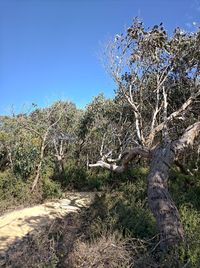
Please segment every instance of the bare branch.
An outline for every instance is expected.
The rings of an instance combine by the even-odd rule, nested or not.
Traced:
[[[113,164],[107,163],[106,162],[101,160],[94,164],[89,164],[89,167],[102,167],[118,173],[122,173],[123,172],[128,168],[128,164],[137,156],[139,155],[145,158],[149,158],[150,157],[150,153],[148,149],[139,147],[137,147],[124,154],[123,153],[124,157],[122,157],[122,164],[120,165]]]
[[[193,104],[194,100],[199,96],[200,96],[200,88],[196,93],[192,94],[188,99],[181,107],[181,108],[174,112],[170,115],[167,117],[166,121],[161,123],[151,131],[151,132],[147,139],[147,145],[152,144],[152,142],[155,136],[158,132],[162,131],[162,130],[164,126],[165,122],[168,122],[179,116],[184,112],[185,112],[190,105]]]
[[[184,133],[179,140],[174,142],[173,147],[178,153],[180,153],[186,149],[186,148],[194,146],[193,145],[195,140],[198,136],[200,133],[200,121],[197,122],[187,128]]]
[[[167,99],[167,94],[165,90],[165,88],[163,85],[163,92],[164,106],[164,110],[163,114],[164,122],[163,130],[164,142],[169,142],[170,140],[169,133],[167,125],[167,108],[168,104]]]

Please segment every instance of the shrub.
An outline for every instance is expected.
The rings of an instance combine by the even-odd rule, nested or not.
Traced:
[[[85,187],[87,179],[86,176],[86,172],[85,167],[78,166],[74,161],[70,161],[72,162],[68,162],[64,169],[64,172],[61,174],[55,174],[54,176],[55,180],[59,181],[64,188],[74,189],[81,190]]]
[[[54,181],[47,177],[44,177],[42,183],[42,195],[44,199],[57,198],[61,197],[62,196],[62,192],[61,187],[59,183]]]
[[[0,173],[0,214],[8,208],[25,203],[29,198],[29,185],[19,178],[16,178],[11,172],[7,171]]]
[[[145,182],[141,180],[138,181],[122,183],[116,192],[116,190],[112,192],[108,192],[96,198],[95,202],[91,207],[88,213],[87,217],[91,219],[89,227],[89,232],[91,237],[97,237],[104,232],[108,230],[112,232],[116,230],[123,233],[124,235],[128,234],[133,237],[144,238],[148,238],[156,234],[156,228],[155,221],[148,207],[147,201],[146,186]]]
[[[38,149],[32,145],[30,141],[29,144],[17,144],[19,145],[15,148],[14,155],[14,163],[13,170],[15,175],[21,178],[26,179],[34,172],[37,158],[38,158]]]
[[[193,267],[200,267],[200,213],[198,210],[194,209],[192,205],[190,204],[185,204],[180,207],[180,209],[181,219],[183,224],[185,235],[185,242],[180,248],[180,257],[182,261],[186,261],[187,260],[192,266]]]

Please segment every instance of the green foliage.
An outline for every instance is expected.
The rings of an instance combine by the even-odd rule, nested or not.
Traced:
[[[112,175],[109,171],[105,170],[88,170],[87,172],[86,170],[87,182],[87,186],[88,190],[98,190],[98,191],[102,190],[110,183],[112,179]]]
[[[50,156],[48,156],[44,158],[42,162],[42,169],[41,176],[44,178],[52,178],[54,174],[55,170],[55,164],[52,157]]]
[[[177,206],[180,213],[182,223],[185,235],[185,241],[175,252],[171,252],[171,255],[165,256],[165,259],[169,260],[171,256],[171,258],[175,259],[175,255],[178,261],[174,267],[183,267],[187,263],[187,267],[193,267],[197,268],[200,267],[200,220],[200,177],[198,173],[196,176],[187,175],[180,173],[177,169],[173,167],[170,174],[169,183],[169,187],[174,201]]]
[[[193,267],[200,267],[200,211],[194,208],[191,204],[183,204],[180,208],[181,219],[184,227],[185,237],[185,241],[184,245],[180,248],[180,257],[182,261],[189,260],[190,266]]]
[[[173,168],[170,173],[169,187],[173,197],[178,207],[182,205],[183,204],[191,204],[194,208],[199,209],[200,207],[200,175],[196,173],[196,176],[186,175],[181,173],[174,168]]]
[[[102,190],[104,186],[106,186],[110,181],[111,183],[111,174],[109,171],[103,170],[87,170],[85,166],[81,165],[77,165],[75,161],[69,161],[65,166],[64,171],[62,174],[58,173],[53,175],[54,179],[60,182],[63,188],[71,189],[75,189],[81,191],[98,190]]]
[[[114,191],[110,192],[109,190],[104,194],[100,197],[97,198],[92,209],[90,217],[93,219],[92,223],[90,227],[90,231],[93,236],[99,236],[103,232],[107,230],[111,231],[115,231],[117,230],[127,235],[128,234],[134,237],[146,238],[150,237],[155,234],[156,230],[155,221],[148,207],[147,201],[146,184],[146,169],[135,169],[135,171],[138,175],[140,179],[137,179],[133,182],[129,181],[120,183]]]
[[[14,175],[7,171],[6,172],[0,173],[0,195],[2,199],[4,199],[8,198],[9,194],[11,197],[11,195],[15,198],[20,199],[23,197],[23,193],[22,189],[25,188],[26,184],[21,180],[15,177],[14,176]]]
[[[14,159],[14,161],[13,170],[16,175],[16,176],[26,179],[34,172],[36,163],[36,159],[38,158],[38,149],[29,142],[30,143],[22,144],[17,144],[13,155]]]
[[[58,198],[62,196],[62,192],[61,187],[59,183],[52,180],[46,177],[43,179],[42,188],[43,198],[46,199],[54,198]]]
[[[42,169],[41,176],[42,178],[41,183],[41,187],[42,195],[43,199],[60,198],[62,196],[62,192],[60,180],[58,181],[53,180],[55,166],[53,162],[51,157],[50,156],[45,158],[42,164]]]
[[[59,173],[54,176],[55,180],[59,180],[64,188],[69,188],[67,189],[74,188],[80,190],[86,185],[86,172],[84,168],[80,166],[76,165],[77,164],[73,161],[70,161],[65,167],[64,172],[61,174],[59,174]]]
[[[26,183],[21,179],[15,177],[11,172],[7,171],[0,173],[0,213],[1,213],[8,208],[17,206],[24,203],[25,202],[29,199],[29,185]]]

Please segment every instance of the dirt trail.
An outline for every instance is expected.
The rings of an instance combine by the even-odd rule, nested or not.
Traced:
[[[49,222],[51,220],[62,217],[66,215],[71,212],[78,212],[81,208],[89,206],[93,199],[95,195],[94,193],[87,193],[84,192],[80,193],[67,193],[66,198],[57,201],[47,202],[41,205],[39,205],[14,211],[6,214],[0,217],[0,254],[2,254],[14,243],[15,243],[29,233],[36,231],[43,226],[47,225]]]

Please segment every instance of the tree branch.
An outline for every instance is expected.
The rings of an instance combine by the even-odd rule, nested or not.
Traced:
[[[102,167],[111,170],[115,172],[120,173],[124,172],[128,167],[129,162],[131,162],[135,157],[139,155],[145,158],[149,158],[150,156],[150,152],[148,149],[139,147],[135,147],[137,148],[134,148],[128,152],[123,154],[125,156],[123,157],[122,155],[122,163],[121,165],[111,164],[101,160],[94,164],[90,164],[87,166],[92,167]]]
[[[194,101],[199,95],[200,97],[200,88],[196,93],[192,94],[188,99],[181,107],[181,108],[171,114],[166,118],[165,122],[160,123],[159,125],[152,130],[147,139],[147,145],[153,144],[152,143],[155,136],[158,132],[162,131],[163,128],[166,123],[172,120],[178,116],[186,110]]]
[[[193,145],[195,140],[198,136],[200,133],[200,121],[197,122],[187,128],[184,133],[180,138],[180,139],[174,142],[173,145],[173,149],[178,153],[180,153],[186,149],[186,148],[194,146]]]

